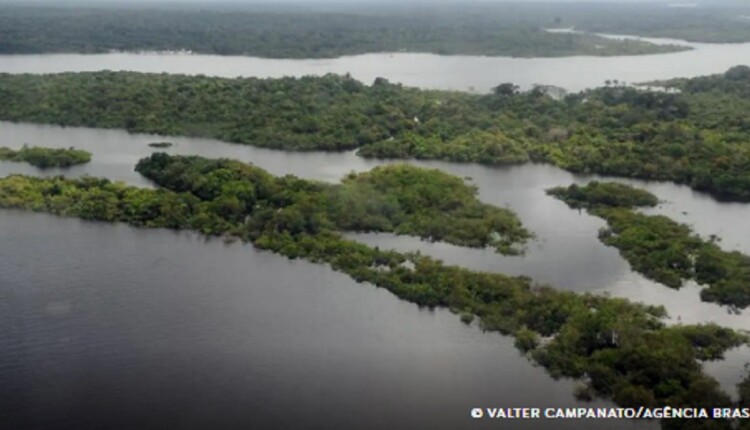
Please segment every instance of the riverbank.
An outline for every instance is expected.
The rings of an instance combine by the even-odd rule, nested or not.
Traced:
[[[443,265],[428,258],[381,251],[347,241],[325,231],[296,231],[287,220],[286,213],[300,203],[298,196],[275,214],[254,208],[243,223],[244,228],[223,212],[223,197],[201,197],[210,215],[227,224],[228,232],[239,235],[246,227],[248,237],[258,246],[294,258],[300,257],[326,263],[360,281],[367,281],[387,289],[402,298],[427,306],[446,306],[457,312],[477,315],[485,329],[514,335],[519,347],[557,376],[580,377],[585,373],[591,378],[589,389],[603,396],[612,396],[621,405],[640,404],[657,404],[665,393],[673,404],[688,406],[694,397],[718,404],[729,404],[729,398],[718,390],[718,385],[700,372],[700,365],[695,361],[720,358],[723,351],[747,341],[731,331],[713,326],[689,326],[665,327],[658,321],[664,310],[607,298],[571,295],[542,287],[532,287],[529,280],[473,272]],[[65,214],[71,208],[70,215],[102,220],[140,220],[136,225],[185,227],[207,218],[202,210],[195,212],[187,201],[203,194],[197,186],[205,181],[182,183],[186,177],[179,171],[205,165],[202,174],[210,174],[212,163],[196,158],[178,158],[156,155],[139,163],[138,170],[162,186],[191,193],[171,195],[169,191],[137,191],[137,200],[154,199],[159,211],[146,211],[156,224],[140,219],[129,210],[118,214],[114,208],[133,206],[113,199],[121,198],[130,201],[134,193],[102,181],[88,179],[83,181],[47,180],[13,177],[0,181],[5,189],[5,205]],[[644,354],[642,358],[649,362],[648,353],[673,355],[670,368],[686,383],[679,390],[666,393],[655,386],[667,377],[663,374],[654,378],[653,385],[632,385],[630,372],[641,372],[638,368],[609,367],[599,358]],[[49,192],[53,183],[69,189],[68,196],[76,195],[77,188],[83,200],[70,206],[54,203],[55,196]],[[86,195],[91,193],[108,195],[109,204],[89,213]],[[268,180],[250,171],[259,199],[264,199]],[[539,343],[539,335],[554,339],[548,343]],[[603,331],[611,334],[604,343],[600,342]],[[186,206],[176,214],[170,207]],[[295,188],[294,181],[288,177],[287,182]],[[649,372],[656,370],[649,364]]]
[[[608,81],[606,86],[560,98],[551,97],[542,87],[523,93],[510,82],[496,86],[492,94],[481,96],[441,91],[426,91],[394,84],[380,77],[367,86],[348,76],[336,76],[271,79],[231,79],[111,72],[64,74],[37,76],[0,75],[0,87],[9,102],[0,109],[0,119],[125,129],[129,131],[207,137],[243,144],[298,151],[325,150],[336,151],[358,149],[358,154],[369,158],[428,159],[478,163],[497,166],[543,161],[577,173],[596,173],[685,184],[722,200],[750,202],[750,149],[744,144],[750,124],[741,114],[749,106],[745,94],[750,88],[750,68],[738,65],[719,75],[679,82],[680,93],[647,92]],[[43,105],[36,102],[41,98],[49,101]]]

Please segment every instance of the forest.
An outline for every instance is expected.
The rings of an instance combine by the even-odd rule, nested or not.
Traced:
[[[61,148],[31,147],[24,145],[21,149],[15,150],[5,147],[0,147],[0,160],[18,162],[24,162],[40,168],[65,167],[69,167],[75,165],[88,163],[91,159],[91,153],[73,148]]]
[[[706,240],[693,233],[690,227],[676,222],[665,216],[646,215],[633,210],[638,207],[657,205],[657,199],[648,192],[621,184],[592,182],[584,186],[572,185],[566,188],[552,188],[548,193],[564,201],[573,208],[584,208],[593,215],[600,217],[607,221],[609,227],[599,232],[602,243],[617,248],[634,270],[653,280],[672,288],[679,288],[688,280],[693,280],[706,287],[701,292],[702,300],[744,309],[750,305],[750,257],[740,253],[723,251],[718,245],[715,237]]]
[[[188,50],[196,53],[226,55],[247,55],[271,58],[327,58],[378,52],[422,52],[447,55],[477,55],[531,57],[554,57],[576,55],[634,55],[681,51],[689,48],[672,45],[657,45],[641,41],[609,39],[592,34],[564,34],[546,32],[545,27],[561,25],[560,18],[549,17],[544,8],[510,7],[475,5],[471,7],[414,7],[390,5],[353,7],[343,4],[332,8],[309,6],[300,9],[282,6],[231,7],[218,5],[210,8],[172,7],[154,7],[150,9],[114,8],[91,8],[85,9],[0,6],[0,53],[31,53],[64,52],[97,53],[112,51],[173,51]]]
[[[512,210],[481,203],[471,182],[442,172],[398,163],[348,175],[336,184],[273,175],[253,165],[231,160],[155,153],[139,161],[134,169],[156,187],[143,189],[100,178],[35,177],[16,175],[0,178],[0,208],[40,212],[92,221],[191,231],[209,237],[243,241],[288,258],[319,263],[427,309],[447,308],[465,323],[512,337],[519,352],[554,378],[575,378],[578,400],[607,399],[621,406],[750,407],[750,375],[738,385],[739,400],[734,400],[704,368],[706,362],[720,359],[732,348],[750,344],[749,334],[711,324],[688,325],[669,322],[664,308],[613,297],[554,289],[526,277],[480,272],[449,265],[418,253],[391,252],[346,238],[347,232],[384,232],[476,248],[489,248],[505,256],[522,255],[534,236]],[[610,80],[599,88],[559,97],[541,86],[524,92],[512,83],[499,83],[489,95],[413,89],[378,78],[366,84],[347,76],[262,79],[109,72],[20,75],[0,74],[0,120],[116,129],[167,136],[193,136],[290,151],[356,151],[360,157],[441,160],[497,166],[545,162],[573,172],[676,182],[726,201],[750,202],[750,67],[737,66],[719,75],[654,83],[668,91],[647,91]],[[424,52],[447,55],[496,55],[528,57],[649,54],[680,51],[685,47],[608,39],[591,34],[550,33],[544,29],[573,27],[586,31],[683,38],[703,42],[750,42],[747,5],[693,9],[646,5],[639,10],[624,5],[526,5],[417,8],[366,6],[308,10],[282,6],[128,9],[0,6],[0,54],[169,50],[279,58],[329,58],[375,52]],[[547,190],[569,206],[606,220],[598,239],[618,250],[636,272],[674,289],[694,280],[702,286],[701,299],[737,310],[750,307],[750,256],[722,250],[716,237],[702,238],[689,227],[664,216],[646,215],[638,210],[661,203],[647,191],[614,182],[592,182]],[[20,150],[0,148],[0,160],[23,162],[42,168],[66,167],[91,161],[87,151],[23,146]],[[663,420],[662,429],[750,429],[750,421]],[[148,147],[167,148],[171,142],[153,141]]]
[[[274,177],[259,168],[234,161],[155,154],[138,162],[137,170],[160,187],[156,189],[135,188],[103,179],[36,178],[16,175],[0,179],[0,207],[32,210],[92,220],[127,223],[138,227],[188,229],[211,235],[227,235],[252,242],[255,246],[294,258],[327,264],[359,281],[387,289],[399,297],[425,307],[448,307],[468,323],[475,317],[483,329],[516,337],[516,346],[533,361],[545,367],[552,376],[578,378],[592,395],[608,398],[623,406],[731,406],[732,401],[715,380],[703,373],[701,361],[720,359],[726,350],[748,342],[747,335],[714,325],[664,325],[665,309],[638,304],[621,299],[560,291],[534,283],[529,278],[477,272],[445,264],[416,253],[403,254],[371,247],[344,238],[340,231],[372,223],[359,218],[369,213],[354,211],[342,220],[340,213],[327,213],[321,204],[336,187],[290,176]],[[366,186],[386,200],[394,197],[404,204],[404,219],[409,219],[408,201],[431,207],[432,198],[410,175],[440,175],[436,180],[459,184],[460,179],[405,166],[392,166],[374,174],[350,175],[341,186]],[[662,422],[665,429],[711,428],[730,429],[730,421],[672,421]],[[451,223],[463,223],[466,215],[461,210],[448,216]],[[490,210],[477,218],[491,224],[494,213]],[[426,236],[421,227],[409,227],[407,233]],[[399,217],[383,215],[391,222]],[[465,203],[451,202],[459,208]]]
[[[556,100],[542,86],[522,93],[514,84],[499,84],[491,94],[479,95],[407,88],[378,77],[370,86],[345,76],[262,79],[252,78],[232,79],[121,72],[69,73],[37,76],[0,74],[0,120],[125,129],[132,132],[209,137],[231,142],[288,150],[356,150],[363,157],[432,159],[500,165],[533,162],[550,163],[570,171],[676,182],[725,200],[750,202],[750,118],[744,113],[750,110],[750,67],[737,66],[720,75],[669,82],[676,92],[650,92],[613,83]]]
[[[492,247],[503,254],[518,254],[531,236],[512,211],[478,202],[476,189],[460,179],[437,170],[427,170],[405,165],[382,166],[363,174],[350,174],[338,185],[303,180],[290,176],[276,178],[259,168],[232,160],[208,160],[195,157],[169,157],[164,154],[156,154],[136,165],[136,170],[160,186],[180,193],[153,193],[87,178],[70,186],[60,181],[48,184],[52,188],[24,196],[22,207],[90,219],[126,222],[138,226],[194,229],[208,235],[232,235],[248,239],[256,238],[272,220],[278,231],[294,235],[314,235],[324,231],[388,232],[418,236],[426,239],[473,247]],[[6,182],[20,189],[35,190],[34,179],[17,179]]]
[[[574,8],[566,12],[561,12],[562,22],[579,29],[598,33],[621,34],[678,39],[694,42],[711,43],[741,43],[750,41],[750,28],[746,17],[750,15],[750,7],[747,2],[715,0],[709,3],[703,3],[698,8],[682,7],[665,7],[664,3],[657,2],[647,3],[640,3],[636,6],[621,4],[602,5],[598,7]]]
[[[505,254],[521,254],[523,245],[531,236],[512,211],[478,202],[476,188],[456,177],[435,169],[428,170],[406,165],[381,166],[363,174],[349,174],[339,186],[303,180],[291,176],[275,179],[261,169],[232,160],[208,160],[195,157],[169,157],[164,154],[157,154],[138,163],[136,170],[157,184],[171,190],[190,193],[215,203],[209,210],[196,218],[205,221],[190,227],[208,234],[226,233],[227,227],[220,219],[227,219],[237,222],[250,210],[260,219],[275,218],[279,229],[292,234],[316,234],[325,229],[341,231],[388,232],[407,234],[464,246],[481,247],[491,246]],[[218,211],[223,217],[218,220],[209,214]]]
[[[591,34],[553,34],[546,32],[546,28],[575,28],[586,32],[660,37],[710,43],[737,43],[750,41],[750,27],[747,22],[750,10],[746,2],[716,0],[697,8],[669,7],[665,4],[640,2],[636,5],[599,3],[533,4],[517,2],[494,4],[478,2],[460,5],[440,4],[427,8],[397,3],[324,6],[308,5],[302,9],[281,5],[233,6],[229,4],[218,4],[208,8],[168,5],[154,6],[150,9],[116,8],[86,8],[0,6],[0,53],[81,52],[188,50],[199,53],[225,55],[250,55],[271,58],[327,58],[376,52],[426,52],[438,54],[544,57],[579,55],[631,55],[678,51],[687,48],[608,39]]]

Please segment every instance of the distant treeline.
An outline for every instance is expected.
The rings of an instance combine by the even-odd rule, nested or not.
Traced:
[[[32,178],[18,175],[0,179],[0,207],[26,209],[107,222],[125,222],[135,226],[186,229],[241,238],[257,246],[290,257],[325,263],[359,281],[382,287],[401,298],[428,307],[446,307],[459,314],[466,323],[477,317],[483,329],[514,336],[516,346],[555,377],[580,378],[585,387],[577,393],[580,397],[601,396],[623,406],[718,407],[737,406],[713,378],[703,372],[702,361],[720,359],[726,350],[749,341],[745,335],[713,324],[666,326],[664,309],[632,303],[624,299],[576,294],[537,285],[527,278],[477,272],[445,265],[428,257],[380,250],[344,238],[340,231],[354,229],[386,223],[403,232],[433,238],[436,225],[445,221],[445,232],[456,232],[474,224],[478,230],[469,236],[484,241],[484,226],[494,225],[499,208],[479,206],[458,179],[444,173],[407,166],[392,166],[349,177],[340,185],[323,184],[290,176],[274,177],[259,168],[234,161],[156,154],[140,161],[136,169],[162,189],[141,189],[101,179]],[[662,422],[666,429],[731,429],[729,420],[693,421],[670,420]],[[433,221],[434,210],[443,213],[443,220]],[[448,184],[447,199],[437,190]],[[356,201],[364,189],[366,201]],[[373,203],[383,210],[373,211]]]
[[[474,8],[437,8],[431,6],[418,8],[383,7],[376,10],[337,8],[329,9],[312,7],[296,11],[288,8],[184,8],[124,9],[110,8],[89,9],[0,6],[0,53],[30,53],[63,52],[97,53],[113,50],[135,51],[144,50],[188,50],[200,53],[226,55],[248,55],[272,58],[326,58],[376,52],[423,52],[447,54],[536,57],[551,57],[577,55],[629,55],[673,52],[688,48],[656,45],[647,42],[614,40],[590,34],[553,34],[545,31],[545,26],[560,24],[548,19],[541,9],[502,7],[498,9]]]
[[[566,13],[561,13],[566,23],[582,30],[600,33],[618,34],[680,39],[692,42],[715,43],[731,43],[750,42],[750,5],[747,1],[727,2],[713,0],[708,2],[695,2],[699,7],[668,7],[667,3],[657,2],[638,2],[634,5],[616,4],[596,6],[588,3],[586,8],[572,8]]]
[[[405,88],[378,77],[372,85],[365,85],[347,76],[264,79],[230,79],[118,72],[72,73],[53,75],[0,75],[0,120],[125,129],[130,131],[217,138],[227,141],[288,150],[358,150],[365,157],[432,159],[500,165],[530,162],[546,162],[574,172],[593,173],[676,182],[727,200],[750,201],[750,85],[750,67],[738,66],[721,75],[669,82],[677,92],[649,92],[614,84],[556,100],[542,87],[521,94],[513,84],[500,84],[491,94],[479,95]]]

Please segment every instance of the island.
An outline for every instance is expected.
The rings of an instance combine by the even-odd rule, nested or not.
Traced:
[[[5,147],[0,147],[0,160],[19,162],[24,162],[43,169],[50,168],[59,167],[63,168],[90,162],[92,153],[72,148],[59,148],[31,147],[24,145],[21,149],[15,150]]]
[[[570,19],[551,19],[549,5],[531,7],[477,4],[457,6],[444,5],[438,8],[406,7],[382,4],[375,9],[367,5],[332,8],[309,4],[301,11],[270,4],[261,7],[220,5],[197,9],[189,7],[161,8],[91,8],[82,13],[73,8],[0,6],[0,25],[5,31],[0,34],[0,53],[80,52],[89,53],[158,51],[223,55],[243,55],[270,58],[331,58],[361,54],[391,52],[430,53],[444,55],[471,55],[535,57],[639,55],[675,52],[692,49],[684,45],[652,43],[633,39],[623,40],[604,37],[593,33],[563,33],[547,31],[547,27],[573,24]],[[570,14],[571,5],[556,12],[560,18]],[[622,17],[622,12],[602,10],[602,15]],[[595,16],[584,21],[597,21]],[[575,7],[580,12],[587,8]]]
[[[250,78],[234,79],[120,72],[70,73],[47,75],[0,75],[0,91],[7,102],[0,105],[0,120],[125,129],[134,132],[203,137],[270,148],[301,151],[321,150],[332,151],[357,150],[360,156],[379,158],[410,158],[482,163],[495,166],[533,162],[550,163],[575,173],[594,173],[679,183],[728,201],[750,202],[750,121],[745,114],[750,108],[750,67],[737,66],[720,75],[677,81],[673,92],[653,92],[614,83],[557,99],[541,88],[523,92],[511,83],[499,84],[491,94],[480,95],[410,88],[378,78],[369,86],[347,76],[266,79]]]
[[[161,141],[163,142],[153,142],[148,144],[149,147],[162,149],[172,147],[174,144],[171,142]]]
[[[631,265],[633,269],[647,277],[672,288],[680,288],[686,280],[693,280],[706,287],[701,292],[701,298],[705,301],[714,302],[742,309],[750,306],[750,257],[741,253],[723,251],[718,245],[715,238],[705,240],[693,233],[690,227],[660,215],[646,215],[633,210],[638,207],[655,206],[659,200],[649,192],[618,183],[601,183],[594,181],[582,187],[574,184],[566,188],[552,188],[548,193],[562,200],[574,208],[584,208],[593,215],[603,218],[608,224],[608,228],[600,231],[599,237],[604,244],[618,248],[621,254]]]
[[[158,153],[139,161],[135,169],[158,185],[158,189],[139,188],[95,178],[39,178],[16,175],[0,179],[0,207],[30,210],[91,220],[127,223],[136,227],[187,229],[211,235],[231,235],[285,256],[326,264],[358,281],[384,288],[401,298],[425,307],[446,307],[458,314],[475,316],[483,329],[514,336],[517,348],[555,377],[579,378],[590,394],[611,399],[621,406],[729,407],[735,405],[715,380],[703,373],[701,361],[719,359],[727,349],[749,342],[747,335],[712,324],[667,326],[664,308],[634,303],[622,299],[561,291],[534,283],[530,278],[478,272],[444,264],[421,254],[385,251],[344,238],[342,231],[366,229],[392,230],[424,237],[437,237],[454,243],[476,245],[486,243],[486,225],[499,230],[497,210],[477,205],[471,198],[436,193],[440,184],[453,184],[452,191],[465,192],[462,180],[444,173],[405,166],[384,166],[373,172],[349,175],[340,185],[330,185],[289,176],[275,177],[257,167],[230,160],[218,160]],[[444,205],[453,206],[435,223],[430,214],[445,211]],[[368,199],[357,201],[363,189]],[[340,211],[353,205],[355,210]]]

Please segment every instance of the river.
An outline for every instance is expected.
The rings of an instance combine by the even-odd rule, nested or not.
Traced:
[[[82,428],[102,428],[109,418],[140,426],[150,403],[167,410],[162,424],[204,428],[216,417],[224,417],[212,428],[232,428],[232,423],[261,422],[283,428],[301,419],[340,426],[353,422],[364,428],[430,426],[436,428],[464,427],[471,405],[574,405],[572,382],[555,382],[516,351],[509,339],[463,325],[447,311],[427,312],[370,286],[355,283],[327,268],[255,251],[251,246],[200,240],[195,235],[139,229],[0,210],[0,271],[4,326],[15,328],[0,340],[6,358],[0,383],[11,387],[13,419],[51,429],[55,422],[74,423]],[[548,165],[531,165],[503,168],[436,162],[416,162],[472,179],[483,201],[512,208],[536,235],[523,257],[503,257],[489,250],[476,250],[388,235],[351,235],[365,242],[402,250],[415,249],[470,268],[527,275],[561,289],[609,294],[666,306],[675,322],[714,322],[748,330],[747,312],[735,316],[715,305],[700,302],[696,286],[674,291],[635,274],[613,248],[604,247],[596,238],[603,221],[567,207],[543,192],[548,187],[589,180]],[[109,130],[0,122],[0,146],[18,147],[23,143],[54,147],[76,146],[93,152],[93,162],[70,169],[43,172],[21,163],[0,162],[0,177],[14,173],[104,176],[138,186],[151,186],[132,169],[137,159],[154,151],[146,144],[164,138]],[[166,152],[241,159],[278,175],[291,173],[307,178],[333,182],[350,171],[364,171],[381,163],[346,153],[291,153],[194,138],[168,137],[175,145]],[[722,204],[682,186],[631,181],[643,186],[669,201],[653,211],[680,215],[704,234],[717,233],[736,249],[750,250],[747,205]],[[730,393],[743,374],[747,348],[731,352],[733,360],[711,364],[709,369]],[[577,428],[574,422],[516,423],[520,427]],[[78,423],[75,417],[92,407],[105,412]],[[712,222],[717,211],[727,223]],[[185,391],[196,397],[173,399]],[[601,423],[601,428],[632,423]]]
[[[604,57],[582,56],[555,58],[525,58],[466,56],[449,56],[413,53],[382,53],[342,57],[333,59],[271,59],[241,56],[200,55],[185,53],[137,53],[77,54],[0,55],[0,72],[13,73],[53,73],[74,71],[121,70],[157,73],[199,74],[232,78],[242,76],[269,77],[323,75],[328,73],[349,74],[366,83],[371,83],[376,77],[385,77],[392,81],[415,87],[475,92],[487,92],[499,83],[512,82],[527,90],[536,84],[552,85],[575,91],[603,85],[607,79],[630,83],[720,73],[738,64],[750,65],[750,43],[738,44],[705,44],[668,39],[638,38],[656,43],[686,45],[694,49],[676,53],[635,56]]]
[[[0,211],[0,351],[0,400],[3,429],[93,429],[384,428],[464,429],[470,423],[469,412],[472,406],[575,406],[572,381],[554,382],[515,350],[511,339],[465,326],[450,312],[422,310],[370,285],[358,284],[324,266],[286,259],[245,245],[207,241],[193,234],[156,230],[143,230],[14,211]],[[578,428],[576,421],[532,423],[519,421],[506,428]],[[591,428],[629,428],[628,422],[601,422]],[[494,428],[495,422],[475,422],[477,428]]]
[[[523,257],[502,257],[491,250],[467,249],[443,243],[429,243],[415,238],[370,234],[352,236],[371,244],[403,250],[417,249],[451,263],[481,270],[530,276],[537,281],[573,291],[606,293],[649,303],[665,305],[674,319],[685,323],[714,322],[731,327],[750,330],[747,310],[739,315],[729,313],[720,306],[699,301],[697,285],[689,285],[677,291],[653,282],[632,271],[614,248],[604,246],[597,238],[598,229],[605,226],[604,221],[568,207],[545,193],[547,188],[603,178],[596,176],[575,175],[553,166],[537,164],[500,168],[447,162],[411,161],[418,166],[440,169],[471,180],[478,187],[480,198],[487,203],[510,208],[517,212],[524,224],[537,235],[530,243]],[[40,170],[22,163],[0,162],[0,177],[13,173],[78,176],[85,175],[105,177],[138,186],[151,186],[148,181],[133,170],[135,162],[155,151],[147,143],[165,139],[155,135],[131,134],[123,131],[0,122],[0,146],[19,147],[24,143],[50,147],[75,147],[93,152],[92,163],[67,169]],[[359,158],[352,152],[290,152],[239,145],[208,139],[169,137],[174,146],[163,151],[175,154],[200,155],[213,158],[224,157],[250,162],[276,175],[292,174],[309,179],[336,182],[348,172],[368,170],[384,162]],[[666,183],[606,178],[632,184],[650,190],[664,202],[658,207],[646,212],[666,215],[691,225],[703,236],[716,235],[723,239],[722,247],[750,254],[750,224],[744,221],[750,218],[750,205],[723,203],[683,186]]]
[[[257,251],[247,245],[207,241],[193,234],[131,228],[13,211],[0,211],[0,321],[11,330],[0,333],[0,416],[8,417],[12,428],[266,428],[453,428],[497,426],[489,421],[470,421],[471,406],[575,406],[572,381],[554,381],[515,350],[510,339],[464,325],[447,310],[424,311],[368,284],[358,284],[328,268]],[[330,60],[265,60],[253,58],[158,54],[0,56],[0,71],[36,73],[108,69],[235,76],[275,76],[349,72],[365,82],[380,76],[419,87],[485,91],[499,82],[512,81],[527,87],[537,82],[577,90],[614,78],[630,82],[719,72],[749,57],[750,45],[693,45],[694,51],[645,57],[538,59],[447,57],[422,54],[376,54]],[[389,235],[351,235],[364,242],[402,250],[418,249],[452,263],[483,270],[526,275],[560,289],[613,295],[666,306],[674,323],[713,322],[750,330],[748,311],[738,315],[699,300],[697,285],[674,291],[634,273],[616,251],[599,243],[596,233],[605,223],[545,195],[544,189],[598,177],[574,175],[549,165],[529,165],[501,168],[439,162],[413,162],[472,179],[483,201],[515,210],[536,236],[523,257],[503,257],[489,250],[468,249]],[[93,152],[93,162],[69,169],[42,171],[24,164],[0,162],[0,177],[15,173],[102,176],[139,186],[151,186],[132,169],[138,159],[155,151],[146,144],[166,138],[120,131],[0,122],[0,145],[18,149],[23,143],[53,147],[73,146]],[[253,163],[276,175],[291,174],[334,183],[349,171],[365,171],[383,162],[359,158],[352,153],[291,153],[194,138],[167,137],[176,144],[165,152],[234,158]],[[623,180],[652,191],[665,202],[648,212],[664,214],[693,226],[702,235],[718,234],[724,248],[750,253],[750,205],[720,203],[703,194],[673,184]],[[730,393],[743,374],[748,348],[730,351],[727,360],[706,366]],[[504,428],[582,428],[576,421],[504,422]],[[589,421],[585,428],[656,428],[656,423]]]

